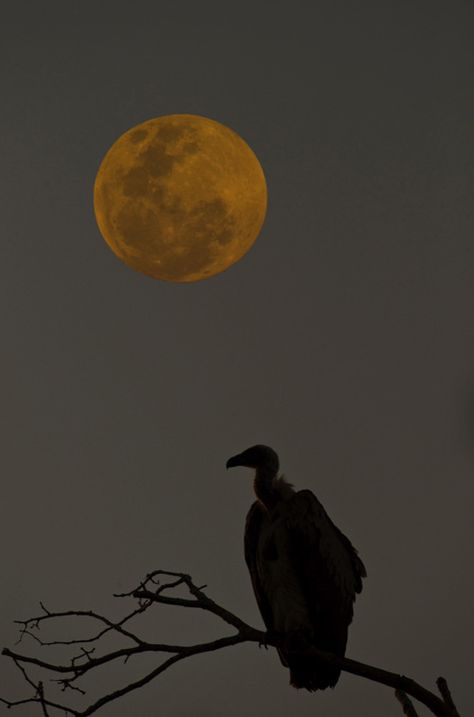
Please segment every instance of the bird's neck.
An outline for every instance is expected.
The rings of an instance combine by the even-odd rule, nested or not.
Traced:
[[[275,482],[276,476],[275,472],[264,467],[260,467],[256,469],[254,484],[254,491],[259,501],[269,510],[274,507],[278,500],[278,493],[276,489]]]

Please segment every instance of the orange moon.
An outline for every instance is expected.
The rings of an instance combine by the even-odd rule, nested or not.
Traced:
[[[267,191],[264,173],[256,155],[239,135],[221,123],[204,117],[187,114],[176,114],[151,119],[130,129],[117,139],[101,162],[94,185],[94,211],[101,234],[114,253],[127,265],[154,278],[174,282],[192,282],[208,278],[223,271],[239,260],[253,245],[264,222],[267,205]]]

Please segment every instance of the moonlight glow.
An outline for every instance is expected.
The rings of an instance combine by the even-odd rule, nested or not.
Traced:
[[[179,282],[192,282],[220,273],[237,261],[248,251],[258,236],[265,217],[267,202],[265,177],[258,159],[242,138],[229,128],[215,121],[195,115],[170,115],[152,119],[130,129],[115,142],[104,157],[97,174],[94,190],[94,205],[97,222],[104,239],[119,258],[132,268],[158,279]]]

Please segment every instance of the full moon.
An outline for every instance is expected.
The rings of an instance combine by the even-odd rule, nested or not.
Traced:
[[[208,278],[223,271],[239,260],[255,242],[265,218],[267,203],[267,192],[264,172],[255,154],[239,135],[221,123],[204,117],[187,114],[176,114],[151,119],[128,130],[115,141],[101,162],[94,185],[94,210],[100,232],[114,253],[130,267],[158,279],[176,282],[192,282]]]

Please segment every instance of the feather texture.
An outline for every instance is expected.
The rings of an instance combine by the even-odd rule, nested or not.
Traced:
[[[298,652],[298,641],[341,656],[345,654],[348,626],[352,620],[354,596],[362,590],[362,579],[366,574],[364,566],[350,542],[332,522],[323,507],[311,491],[303,490],[277,502],[269,511],[258,500],[253,504],[247,517],[245,533],[245,555],[258,605],[267,630],[286,635],[295,640],[295,650],[279,651],[281,662],[290,669],[290,681],[293,686],[316,690],[335,685],[340,675],[339,669]]]
[[[336,686],[340,673],[339,669],[307,654],[309,646],[343,657],[346,649],[348,628],[352,620],[355,596],[362,591],[362,580],[366,575],[365,567],[348,538],[335,526],[314,494],[308,490],[297,491],[282,477],[278,477],[279,462],[277,454],[268,446],[256,445],[229,459],[226,467],[245,466],[255,469],[254,487],[257,499],[251,507],[246,520],[244,540],[245,557],[259,609],[268,631],[279,634],[284,637],[285,647],[278,651],[282,664],[290,669],[290,683],[295,687],[312,691]]]

